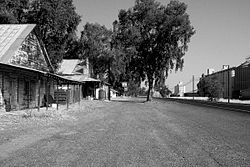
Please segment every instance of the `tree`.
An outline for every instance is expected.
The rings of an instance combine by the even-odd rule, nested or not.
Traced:
[[[132,96],[137,97],[139,95],[140,91],[140,85],[137,83],[131,80],[131,81],[128,82],[128,89],[127,94],[128,96]]]
[[[27,19],[27,23],[33,23],[37,24],[37,28],[40,33],[39,35],[46,47],[51,60],[55,68],[57,68],[59,63],[63,58],[67,50],[67,42],[75,38],[76,38],[76,31],[77,27],[81,20],[79,15],[76,13],[74,5],[72,0],[52,0],[54,1],[48,0],[33,0],[30,6],[30,9],[28,13]]]
[[[161,87],[159,91],[162,97],[166,97],[170,95],[172,92],[173,91],[169,90],[169,88],[165,86],[164,86],[162,87]]]
[[[147,97],[147,101],[150,100],[150,93],[153,87],[153,82],[163,80],[167,77],[169,70],[174,70],[182,69],[184,61],[183,57],[188,48],[188,44],[192,35],[195,33],[189,19],[189,15],[186,13],[187,5],[177,1],[172,1],[166,6],[164,6],[154,0],[136,0],[134,7],[127,10],[120,10],[118,17],[119,18],[117,35],[116,40],[126,49],[134,50],[134,54],[130,58],[129,66],[130,70],[138,73],[141,80],[148,79],[149,87]]]
[[[112,31],[107,29],[106,27],[101,25],[97,23],[94,24],[90,23],[86,23],[84,27],[84,29],[81,33],[81,38],[80,40],[82,43],[84,51],[82,57],[80,58],[88,58],[93,68],[94,75],[97,76],[97,75],[102,76],[106,74],[109,67],[109,63],[111,55],[111,49],[110,44],[112,35]]]
[[[38,33],[39,38],[43,41],[50,57],[53,67],[57,68],[59,63],[62,59],[65,54],[68,50],[67,46],[68,42],[76,38],[76,31],[77,27],[81,20],[79,15],[76,13],[74,5],[72,0],[31,0],[2,0],[0,3],[1,7],[0,16],[0,23],[4,24],[13,23],[22,23],[37,24],[36,28]]]
[[[126,76],[125,70],[126,68],[126,64],[125,55],[122,49],[116,42],[115,38],[116,36],[116,30],[115,28],[116,24],[114,21],[114,27],[113,31],[108,29],[104,26],[97,23],[93,24],[94,23],[85,23],[84,29],[81,33],[80,41],[82,44],[84,50],[81,58],[88,58],[93,68],[93,72],[94,76],[99,78],[100,80],[105,81],[111,84],[111,86],[117,90],[122,94],[124,90],[121,83]]]
[[[206,96],[210,98],[208,99],[212,101],[215,100],[217,98],[221,98],[222,96],[223,91],[223,87],[221,83],[220,83],[216,77],[205,77],[201,78],[201,79],[197,85],[198,89],[198,94],[201,96]]]
[[[84,45],[81,41],[81,40],[75,37],[73,38],[71,38],[66,44],[66,49],[65,47],[66,53],[65,51],[64,59],[78,59],[82,58],[82,56],[84,53]]]
[[[29,8],[29,0],[1,0],[0,3],[0,24],[13,24],[23,22],[27,21],[26,20],[27,12]]]
[[[146,96],[147,92],[146,94],[146,89],[147,88],[143,87],[139,89],[139,95],[142,96]]]
[[[82,58],[88,58],[93,67],[93,71],[95,76],[97,76],[98,75],[100,79],[105,80],[111,84],[113,86],[119,87],[122,88],[120,82],[122,79],[124,75],[125,71],[124,54],[120,48],[115,44],[114,36],[114,32],[112,30],[108,30],[106,27],[96,23],[95,24],[91,23],[87,23],[84,27],[84,29],[81,33],[81,37],[80,41],[81,41],[84,49],[83,53]]]

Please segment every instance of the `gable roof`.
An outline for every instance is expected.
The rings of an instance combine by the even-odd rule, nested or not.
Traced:
[[[101,82],[100,80],[89,77],[89,75],[83,73],[86,68],[87,68],[86,61],[77,59],[63,59],[63,60],[60,67],[58,71],[58,74],[65,78],[65,79],[72,80],[80,82]]]
[[[0,24],[0,62],[5,64],[9,64],[9,62],[12,57],[29,34],[34,30],[36,25],[34,24]],[[49,58],[42,42],[39,38],[38,41],[39,42],[43,52],[44,52],[44,56],[49,68],[50,68],[50,71],[54,71],[53,66],[52,66]]]
[[[58,71],[58,73],[65,74],[75,74],[75,71],[77,67],[80,62],[78,59],[63,59],[63,60],[60,67]]]
[[[20,24],[1,24],[0,27],[0,61],[7,64],[12,55],[14,55],[15,52],[25,39],[28,34],[34,29],[35,25],[33,24],[26,25]]]

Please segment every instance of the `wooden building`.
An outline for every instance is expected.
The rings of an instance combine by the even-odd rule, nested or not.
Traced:
[[[91,99],[95,97],[96,90],[99,86],[100,84],[100,80],[96,79],[91,77],[91,67],[90,67],[88,59],[84,60],[74,59],[64,59],[62,62],[58,71],[58,74],[64,77],[64,78],[80,82],[82,83],[81,91],[82,97],[86,99],[91,98]],[[73,89],[73,87],[70,87],[70,89]]]
[[[79,82],[65,78],[55,74],[45,48],[42,42],[38,37],[34,24],[1,24],[0,27],[0,93],[0,112],[6,111],[23,109],[30,108],[39,108],[43,106],[47,106],[53,102],[55,89],[57,89],[58,85],[65,84],[71,84],[81,86]]]

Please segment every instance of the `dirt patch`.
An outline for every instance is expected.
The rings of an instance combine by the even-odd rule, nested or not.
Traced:
[[[0,159],[2,159],[7,158],[12,152],[16,152],[15,151],[25,147],[26,146],[30,145],[38,141],[39,140],[47,138],[51,136],[56,133],[60,132],[60,129],[54,128],[49,128],[44,130],[37,132],[39,131],[34,132],[31,134],[27,134],[19,136],[18,138],[12,139],[9,141],[1,145],[0,146]]]
[[[39,140],[50,137],[50,136],[61,131],[62,135],[72,135],[77,132],[66,131],[64,134],[63,129],[65,123],[70,125],[79,121],[89,121],[93,119],[91,115],[98,115],[98,118],[102,116],[102,114],[98,112],[110,103],[105,101],[80,101],[82,102],[70,105],[68,111],[66,106],[59,106],[59,111],[54,108],[49,108],[47,111],[46,108],[41,108],[39,112],[35,109],[7,112],[9,113],[0,113],[0,159],[8,157],[11,153],[23,148],[36,142]],[[81,117],[78,116],[81,115]]]
[[[81,111],[80,110],[84,107],[81,105],[81,106],[75,104],[71,105],[68,111],[65,106],[63,106],[58,110],[57,110],[53,108],[49,108],[47,111],[46,108],[41,108],[38,112],[37,109],[31,109],[27,110],[15,111],[3,113],[0,116],[0,132],[4,130],[11,130],[20,128],[24,128],[28,126],[46,126],[53,123],[58,121],[69,120],[75,120],[76,118],[69,113]]]
[[[35,109],[8,112],[0,113],[0,145],[13,139],[25,133],[28,133],[34,129],[43,129],[46,127],[58,126],[55,124],[62,122],[76,122],[79,118],[78,119],[79,112],[86,113],[86,117],[90,113],[94,112],[104,107],[108,103],[105,101],[100,101],[95,100],[91,101],[83,101],[79,104],[80,103],[71,104],[67,110],[66,106],[59,106],[59,111],[54,108],[49,108],[47,111],[46,108],[41,108],[39,112]]]

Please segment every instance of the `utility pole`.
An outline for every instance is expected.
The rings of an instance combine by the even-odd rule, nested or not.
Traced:
[[[228,99],[228,103],[230,103],[230,65],[223,65],[223,69],[225,69],[226,66],[227,68],[227,76],[228,74],[227,79],[227,89],[228,93],[227,91]],[[223,82],[224,82],[224,81],[223,80]]]
[[[193,93],[193,101],[194,99],[194,76],[193,74],[192,81]]]
[[[230,103],[230,73],[229,64],[228,67],[228,103]]]

